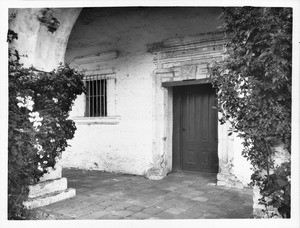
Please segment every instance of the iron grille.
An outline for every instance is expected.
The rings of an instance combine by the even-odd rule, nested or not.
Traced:
[[[107,116],[107,80],[104,76],[96,75],[97,76],[91,75],[93,76],[86,76],[85,80],[86,92],[86,103],[85,116],[88,117],[100,117]]]

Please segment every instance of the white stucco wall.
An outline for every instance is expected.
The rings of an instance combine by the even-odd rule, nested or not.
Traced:
[[[234,153],[233,152],[232,166],[233,164],[231,172],[245,185],[250,182],[252,171],[250,168],[250,161],[249,161],[244,157],[241,155],[242,149],[243,151],[242,139],[235,134],[234,137],[233,145],[233,149]]]
[[[192,8],[188,9],[180,8],[162,9],[123,10],[117,9],[111,11],[93,11],[83,10],[72,30],[66,52],[65,61],[75,64],[74,59],[87,56],[94,56],[105,53],[115,51],[119,53],[116,59],[100,64],[86,64],[86,68],[100,71],[107,67],[113,72],[114,81],[109,81],[115,92],[107,92],[113,94],[114,98],[108,101],[109,117],[98,120],[98,124],[89,124],[76,120],[77,130],[74,139],[69,142],[71,146],[63,155],[63,166],[87,169],[95,169],[143,175],[151,168],[153,168],[162,155],[164,146],[164,136],[154,125],[156,121],[164,115],[163,111],[165,104],[157,106],[155,102],[157,98],[155,91],[156,85],[154,72],[157,67],[154,62],[154,55],[147,53],[147,45],[170,38],[196,35],[201,33],[212,32],[222,23],[217,20],[221,10],[217,8]],[[234,151],[234,171],[243,182],[248,178],[244,171],[246,163],[240,155],[236,145],[229,144],[225,151]],[[83,116],[84,108],[84,99],[82,95],[78,98],[71,114],[71,118],[78,119]],[[168,153],[169,164],[171,160]]]
[[[126,59],[122,58],[115,62],[116,70],[116,80],[111,80],[112,86],[108,90],[108,96],[113,95],[111,90],[115,89],[114,99],[108,99],[108,117],[96,118],[99,121],[95,124],[89,124],[78,121],[78,117],[83,116],[84,112],[84,100],[83,96],[78,98],[71,114],[71,118],[75,119],[77,127],[74,139],[69,142],[71,146],[63,155],[63,163],[65,167],[71,167],[130,173],[143,175],[150,167],[152,160],[152,102],[152,87],[151,78],[147,73],[152,69],[151,56],[143,55],[139,55]],[[135,65],[135,67],[130,66]]]

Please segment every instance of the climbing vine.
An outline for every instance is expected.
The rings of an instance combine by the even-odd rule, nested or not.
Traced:
[[[12,30],[8,30],[8,41],[10,45],[9,52],[9,73],[8,77],[9,81],[9,111],[8,134],[8,219],[27,219],[29,214],[22,204],[27,199],[28,191],[28,185],[36,183],[42,175],[46,173],[49,167],[54,168],[57,159],[68,145],[67,140],[72,139],[76,129],[74,122],[68,118],[74,101],[78,95],[84,93],[83,74],[77,71],[66,64],[62,64],[56,69],[50,72],[46,72],[38,71],[32,67],[26,68],[20,62],[20,58],[24,58],[13,48],[13,44],[19,35]]]
[[[291,135],[291,96],[292,74],[292,8],[268,8],[240,7],[238,8],[224,8],[222,15],[224,21],[223,28],[227,36],[226,53],[224,61],[215,64],[211,70],[214,85],[217,89],[219,110],[222,114],[221,123],[229,122],[232,126],[230,134],[235,131],[243,140],[244,149],[242,154],[248,158],[253,166],[252,185],[258,186],[262,197],[259,202],[265,206],[267,211],[270,206],[277,208],[282,217],[290,217],[290,162],[286,162],[279,166],[274,165],[274,146],[281,143],[285,144],[285,150],[291,153],[290,147]]]

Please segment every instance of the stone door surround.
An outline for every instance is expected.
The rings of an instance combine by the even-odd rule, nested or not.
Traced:
[[[205,84],[211,82],[209,75],[209,67],[216,61],[220,61],[224,59],[225,47],[226,42],[224,32],[219,32],[205,33],[194,36],[173,38],[164,40],[161,42],[151,44],[147,47],[149,52],[155,55],[154,61],[156,68],[153,74],[153,78],[155,86],[155,132],[155,146],[153,150],[154,159],[157,163],[152,172],[161,177],[153,177],[153,179],[160,179],[168,173],[172,171],[172,156],[173,112],[172,108],[173,104],[173,100],[172,87],[182,85]],[[228,136],[228,130],[229,126],[225,124],[223,125],[218,124],[218,154],[219,162],[218,183],[219,185],[242,188],[242,184],[231,172],[233,153],[233,147],[234,136]]]

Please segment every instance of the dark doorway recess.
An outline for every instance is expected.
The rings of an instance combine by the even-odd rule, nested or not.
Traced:
[[[199,85],[177,86],[173,88],[173,167],[173,171],[191,171],[213,173],[218,173],[218,119],[216,106],[217,104],[215,90],[211,84],[201,84]]]

